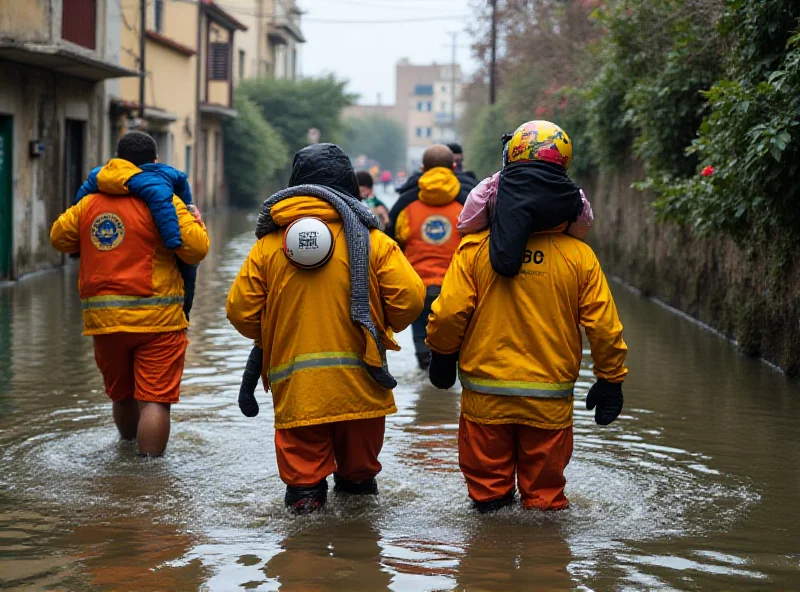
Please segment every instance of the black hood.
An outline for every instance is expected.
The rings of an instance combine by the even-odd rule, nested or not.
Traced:
[[[349,157],[337,145],[329,143],[322,143],[307,146],[296,153],[288,186],[293,187],[306,184],[321,185],[338,191],[360,200],[359,188],[357,178]]]
[[[579,187],[570,179],[562,167],[546,162],[534,162],[507,165],[501,173],[495,207],[492,217],[490,243],[490,258],[492,266],[497,273],[506,277],[512,277],[520,271],[528,240],[531,234],[554,228],[566,222],[574,222],[581,213],[583,205]]]

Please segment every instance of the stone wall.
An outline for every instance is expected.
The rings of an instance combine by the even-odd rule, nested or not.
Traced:
[[[591,241],[607,275],[617,277],[642,292],[684,312],[735,340],[745,354],[762,357],[792,375],[800,375],[800,249],[796,254],[793,262],[780,268],[770,253],[758,253],[736,246],[731,240],[721,237],[700,237],[690,228],[674,224],[656,222],[651,203],[654,196],[632,189],[631,184],[643,177],[641,170],[631,166],[627,171],[612,175],[600,175],[587,184],[596,219]]]

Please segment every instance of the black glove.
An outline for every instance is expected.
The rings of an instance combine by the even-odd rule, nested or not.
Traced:
[[[595,420],[597,424],[605,426],[613,422],[620,414],[623,408],[623,402],[622,383],[612,383],[603,379],[598,379],[596,383],[590,388],[586,400],[586,408],[589,410],[595,409]]]
[[[451,388],[455,383],[457,376],[457,367],[459,356],[459,351],[452,354],[441,354],[433,351],[429,371],[429,377],[430,381],[435,387],[445,390]]]
[[[254,346],[247,361],[240,388],[238,402],[241,412],[248,417],[254,417],[258,415],[259,411],[259,407],[254,394],[261,376],[261,372],[263,363],[263,350],[256,346]]]

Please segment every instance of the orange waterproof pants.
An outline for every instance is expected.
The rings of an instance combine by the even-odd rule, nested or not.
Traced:
[[[569,502],[564,494],[565,482],[564,471],[570,460],[573,448],[573,427],[560,430],[541,429],[521,424],[478,424],[461,416],[459,429],[459,462],[461,470],[466,479],[469,495],[473,500],[481,502],[501,499],[514,491],[515,473],[524,507],[545,510],[565,509]]]
[[[280,476],[283,482],[290,486],[301,487],[313,486],[334,472],[343,479],[358,483],[372,478],[380,472],[382,467],[378,459],[383,444],[385,427],[385,417],[336,422],[295,428],[275,430],[275,439],[277,462]]]

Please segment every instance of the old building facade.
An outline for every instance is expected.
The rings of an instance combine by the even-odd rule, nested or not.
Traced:
[[[76,191],[91,168],[113,157],[118,139],[129,130],[145,130],[157,140],[160,161],[188,173],[197,205],[203,211],[228,205],[224,175],[224,122],[236,115],[233,98],[234,85],[243,78],[263,76],[294,78],[298,75],[298,50],[304,39],[301,30],[301,13],[294,0],[107,0],[0,0],[0,282],[63,264],[64,258],[49,246],[49,228],[58,215],[71,204]],[[144,108],[139,104],[144,77]],[[145,22],[141,22],[142,1],[145,8]],[[145,52],[142,63],[142,32]]]
[[[299,77],[300,47],[305,41],[302,31],[302,13],[295,0],[225,0],[224,4],[227,10],[246,26],[248,30],[236,35],[234,58],[236,83],[246,79],[262,77],[274,77],[284,79],[295,79]]]
[[[223,132],[224,120],[237,116],[233,104],[234,49],[236,31],[246,31],[246,26],[230,13],[211,0],[192,2],[173,0],[153,0],[147,5],[145,35],[145,101],[144,117],[140,118],[140,79],[124,80],[119,85],[119,94],[111,97],[109,113],[112,139],[131,129],[142,129],[151,134],[158,144],[160,161],[182,170],[190,176],[195,200],[201,211],[227,205],[224,180],[224,149]],[[121,35],[121,62],[125,66],[140,70],[140,13],[136,4],[123,4]]]
[[[137,75],[136,71],[119,65],[117,56],[108,53],[107,32],[108,2],[101,0],[27,0],[0,2],[0,280],[11,279],[60,264],[64,258],[49,245],[49,226],[71,201],[90,165],[103,160],[106,101],[103,80]]]

